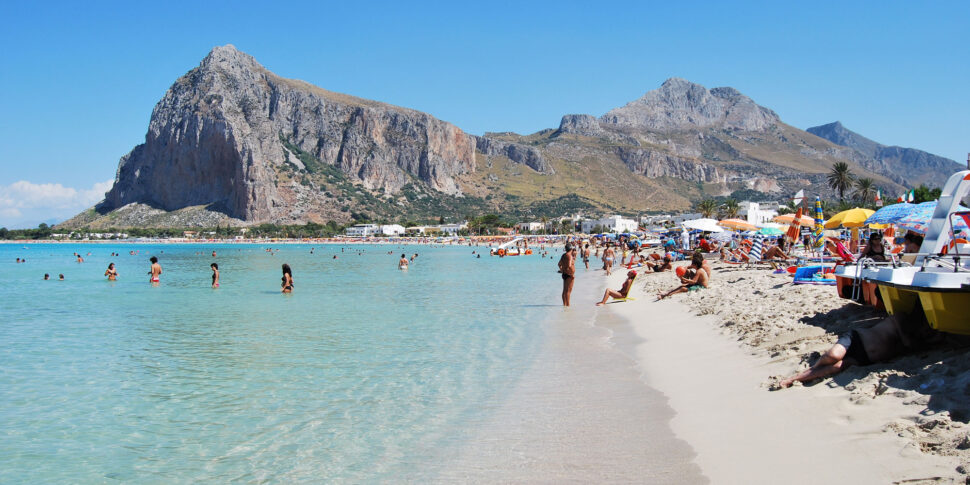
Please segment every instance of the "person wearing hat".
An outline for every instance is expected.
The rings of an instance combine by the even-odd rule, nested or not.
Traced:
[[[636,270],[630,270],[627,274],[627,278],[619,291],[617,291],[606,289],[603,299],[599,302],[595,306],[604,306],[610,297],[617,299],[622,299],[627,297],[632,287],[633,282],[637,275]]]

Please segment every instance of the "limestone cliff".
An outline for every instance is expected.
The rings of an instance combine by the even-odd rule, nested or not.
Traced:
[[[461,189],[454,177],[474,170],[475,139],[453,125],[421,112],[330,92],[299,81],[281,78],[265,69],[253,58],[229,45],[213,49],[200,65],[177,80],[154,109],[145,141],[121,159],[113,187],[98,210],[104,212],[137,202],[168,211],[202,205],[247,222],[294,222],[312,219],[293,215],[294,204],[301,200],[304,206],[300,212],[326,214],[335,200],[311,191],[316,181],[311,177],[293,177],[306,183],[281,183],[280,172],[292,165],[299,172],[311,174],[333,167],[364,188],[395,194],[413,179],[447,195],[460,195]]]

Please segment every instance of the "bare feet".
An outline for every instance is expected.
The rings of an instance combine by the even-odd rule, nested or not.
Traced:
[[[594,305],[597,306],[603,306],[606,304],[602,302],[598,302]]]

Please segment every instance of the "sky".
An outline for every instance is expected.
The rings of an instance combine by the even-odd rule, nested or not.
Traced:
[[[204,2],[5,2],[0,13],[0,227],[17,228],[64,220],[99,201],[114,179],[119,159],[144,139],[153,107],[177,78],[196,66],[214,46],[232,44],[281,76],[300,79],[324,88],[427,112],[476,135],[490,130],[527,133],[558,126],[562,114],[579,113],[598,115],[638,98],[670,77],[681,77],[708,87],[731,86],[778,113],[784,122],[802,129],[838,120],[848,128],[880,143],[917,148],[964,163],[970,150],[970,33],[970,1],[809,2],[588,2],[258,2],[213,0]]]

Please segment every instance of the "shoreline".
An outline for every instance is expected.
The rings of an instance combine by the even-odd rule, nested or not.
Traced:
[[[816,384],[770,393],[771,376],[791,374],[801,361],[794,362],[806,348],[827,348],[836,338],[822,329],[800,323],[770,304],[760,306],[724,299],[732,290],[762,293],[765,287],[781,291],[792,287],[790,279],[773,280],[766,270],[747,270],[746,277],[763,277],[763,284],[753,288],[734,288],[740,278],[716,266],[711,289],[674,297],[672,301],[654,302],[656,289],[675,287],[675,278],[665,273],[640,275],[635,285],[636,301],[603,307],[623,320],[627,330],[616,334],[616,345],[637,360],[644,384],[664,392],[676,414],[671,423],[674,433],[697,451],[696,462],[713,483],[768,483],[782,480],[799,484],[829,479],[837,482],[884,483],[904,480],[913,483],[964,483],[960,457],[926,453],[905,429],[923,422],[936,422],[932,414],[912,407],[912,395],[845,384],[854,377],[878,372],[870,368],[853,368],[836,377],[841,386],[830,378]],[[751,327],[764,327],[764,320],[772,320],[786,330],[773,333],[735,323],[726,325],[724,312],[716,306],[742,306],[734,311],[746,314],[754,322]],[[954,420],[939,429],[965,435],[962,424]],[[831,294],[830,306],[841,307],[847,302]],[[619,287],[623,275],[611,277],[610,287]],[[803,290],[825,296],[821,286]],[[792,471],[810,467],[811,472],[795,476]],[[882,394],[897,395],[892,399],[875,399]],[[839,309],[852,315],[858,308]],[[866,398],[852,391],[865,392]]]

